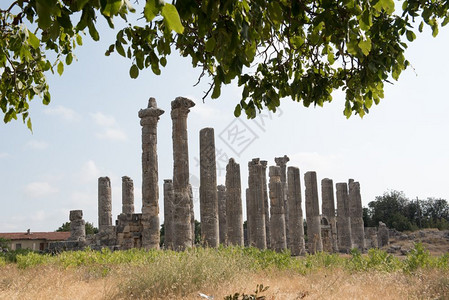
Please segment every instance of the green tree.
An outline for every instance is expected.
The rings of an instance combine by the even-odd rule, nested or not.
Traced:
[[[403,192],[393,190],[384,193],[383,196],[377,196],[374,201],[369,202],[368,205],[371,219],[373,223],[377,225],[381,221],[385,223],[389,228],[394,228],[402,231],[411,229],[411,224],[405,215],[405,209],[409,201]]]
[[[10,240],[5,238],[1,238],[0,236],[0,248],[5,249],[9,249]]]
[[[93,225],[94,224],[90,222],[86,222],[85,225],[85,231],[86,235],[93,234],[95,234],[99,232],[98,228]],[[70,222],[65,222],[55,231],[58,232],[69,232],[70,230]]]
[[[135,79],[141,70],[149,68],[156,74],[160,73],[173,49],[192,60],[192,66],[202,68],[200,79],[204,76],[210,77],[210,88],[204,97],[219,98],[222,86],[234,80],[243,88],[241,98],[234,109],[237,117],[243,109],[249,118],[254,117],[257,110],[265,108],[276,112],[282,98],[288,97],[307,106],[323,104],[332,100],[331,91],[341,88],[346,94],[344,113],[349,118],[353,112],[362,116],[368,112],[373,103],[377,104],[384,95],[384,83],[397,79],[409,63],[404,56],[405,48],[416,38],[415,30],[422,31],[424,25],[431,26],[433,37],[438,34],[439,22],[443,26],[449,22],[447,1],[402,1],[402,10],[396,10],[394,0],[304,0],[300,1],[238,0],[190,0],[176,1],[172,4],[159,0],[147,0],[139,8],[144,24],[128,22],[126,27],[118,31],[116,42],[107,49],[106,55],[116,52],[131,59],[130,76]],[[126,20],[134,10],[128,0],[17,0],[0,10],[0,67],[3,71],[0,81],[0,105],[6,122],[21,116],[31,129],[27,103],[36,95],[42,96],[44,105],[50,103],[50,95],[44,73],[50,71],[62,74],[64,66],[72,63],[75,47],[82,45],[82,34],[86,29],[96,42],[100,37],[95,25],[98,15],[104,16],[113,29],[113,18],[118,17]]]
[[[66,222],[62,224],[56,231],[57,232],[69,232],[70,230],[70,222]]]

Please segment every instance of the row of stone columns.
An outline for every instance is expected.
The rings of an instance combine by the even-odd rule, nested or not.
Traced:
[[[261,249],[270,248],[279,251],[288,248],[295,256],[305,252],[303,218],[299,168],[287,167],[288,156],[274,158],[276,166],[269,166],[269,181],[267,185],[267,162],[256,158],[248,163],[249,174],[246,195],[248,244]],[[234,159],[230,159],[226,169],[226,186],[217,186],[214,128],[205,128],[200,131],[200,199],[201,239],[204,245],[216,248],[220,243],[231,245],[244,245],[240,168]],[[362,209],[361,211],[360,184],[350,179],[348,190],[346,183],[337,183],[337,218],[335,212],[333,182],[329,179],[322,179],[322,215],[320,215],[318,196],[318,186],[315,172],[308,172],[304,175],[308,246],[309,252],[347,250],[354,246],[364,249]],[[190,110],[195,104],[187,98],[177,97],[171,104],[173,151],[173,178],[164,180],[165,247],[180,250],[193,246],[195,239],[195,230],[192,187],[189,182],[189,169],[187,117]],[[142,129],[142,246],[147,249],[159,247],[160,240],[159,233],[157,134],[157,122],[164,111],[158,108],[154,98],[150,98],[148,107],[139,111]],[[99,181],[99,224],[100,230],[112,225],[111,206],[111,187],[109,178],[103,176]],[[125,176],[122,180],[123,213],[127,214],[134,213],[134,200],[132,180]]]

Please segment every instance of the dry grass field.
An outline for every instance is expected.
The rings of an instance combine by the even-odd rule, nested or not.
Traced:
[[[270,288],[258,296],[266,297],[262,299],[449,299],[449,254],[434,257],[420,245],[416,245],[407,256],[399,258],[380,250],[373,250],[363,255],[357,252],[344,256],[321,253],[297,258],[290,257],[289,253],[277,253],[249,248],[195,249],[185,252],[131,250],[114,252],[106,251],[99,252],[91,251],[66,252],[56,256],[42,255],[31,253],[17,256],[13,260],[0,257],[0,299],[204,299],[199,296],[199,292],[220,299],[236,293],[249,295],[253,293],[259,283]]]
[[[198,292],[214,296],[214,299],[222,299],[226,296],[236,292],[251,294],[259,283],[269,286],[268,290],[262,294],[268,299],[433,299],[449,299],[449,278],[447,272],[431,270],[423,271],[410,275],[399,271],[390,273],[374,271],[351,273],[341,269],[320,269],[303,276],[287,271],[264,271],[238,276],[229,281],[210,285],[205,284],[200,290],[191,292],[186,295],[161,295],[144,297],[141,299],[201,299]],[[53,267],[46,267],[42,266],[24,270],[18,269],[14,264],[1,269],[0,282],[0,299],[137,299],[141,296],[120,295],[120,287],[128,280],[125,273],[113,272],[103,277],[92,273],[85,268],[63,270]]]

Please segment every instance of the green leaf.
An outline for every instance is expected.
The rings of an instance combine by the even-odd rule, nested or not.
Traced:
[[[179,34],[181,34],[184,32],[184,28],[182,24],[181,23],[180,17],[176,8],[174,5],[166,3],[162,8],[162,12],[161,13],[164,18],[164,23],[165,21],[169,29],[174,31]]]
[[[122,0],[107,0],[107,2],[103,10],[102,11],[103,15],[110,17],[114,16],[119,12],[122,5]]]
[[[64,65],[61,60],[57,66],[57,71],[60,76],[61,76],[64,70]]]
[[[350,40],[347,44],[347,49],[349,53],[353,55],[357,55],[358,46],[357,44],[357,40],[353,39],[355,40]]]
[[[69,65],[71,64],[73,60],[73,56],[72,53],[68,53],[66,57],[66,64]]]
[[[414,32],[409,30],[406,31],[406,36],[409,41],[412,42],[414,39],[415,41],[416,36]]]
[[[270,17],[273,22],[273,23],[278,24],[282,23],[283,20],[282,9],[278,1],[272,1],[268,6],[268,10]]]
[[[444,26],[448,24],[449,22],[449,16],[446,16],[443,21],[441,25],[442,26]]]
[[[432,27],[432,36],[435,37],[437,36],[439,31],[437,22],[435,21],[434,25],[430,26]]]
[[[237,104],[234,111],[234,115],[235,117],[239,117],[241,114],[241,106],[238,104]]]
[[[164,68],[166,66],[167,62],[166,58],[165,57],[161,57],[160,59],[160,63]]]
[[[139,73],[139,69],[138,68],[134,63],[131,67],[129,72],[130,76],[130,77],[134,79],[138,77]]]
[[[362,51],[365,56],[367,56],[371,50],[372,45],[371,44],[371,40],[368,36],[367,40],[358,42],[358,45]]]
[[[126,57],[126,55],[124,49],[122,45],[119,41],[116,41],[115,43],[115,47],[118,53],[124,57]]]
[[[147,1],[144,8],[144,16],[147,22],[149,22],[153,20],[159,13],[160,12],[160,8],[158,4],[157,0],[147,0]]]
[[[33,129],[32,131],[32,125],[31,120],[29,117],[27,121],[27,126],[30,130],[32,133]]]
[[[76,41],[79,46],[80,46],[84,43],[82,43],[82,38],[80,34],[77,34],[76,37]]]
[[[383,9],[386,13],[391,15],[394,12],[395,8],[394,0],[379,0],[374,6],[375,9],[380,12]]]
[[[40,41],[39,40],[32,32],[28,30],[28,41],[30,44],[34,49],[38,49],[40,45]]]
[[[365,10],[364,10],[361,17],[359,21],[360,27],[361,29],[365,31],[369,30],[372,25],[372,18],[369,10],[367,9]]]
[[[208,52],[212,52],[214,50],[216,43],[216,41],[214,37],[211,37],[205,44],[205,50]]]
[[[333,51],[331,50],[329,50],[327,56],[328,61],[331,65],[334,64],[335,60]]]
[[[423,27],[424,23],[422,20],[421,22],[418,29],[419,29],[419,32],[422,32],[423,31]]]

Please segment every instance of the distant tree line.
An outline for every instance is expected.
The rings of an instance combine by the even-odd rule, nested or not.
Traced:
[[[428,198],[425,200],[417,199],[408,199],[403,192],[392,190],[384,193],[382,196],[377,196],[374,201],[368,202],[368,208],[364,208],[363,215],[365,226],[378,226],[379,221],[384,222],[389,228],[393,228],[399,231],[416,230],[423,228],[437,228],[441,230],[449,229],[449,205],[446,199]]]

